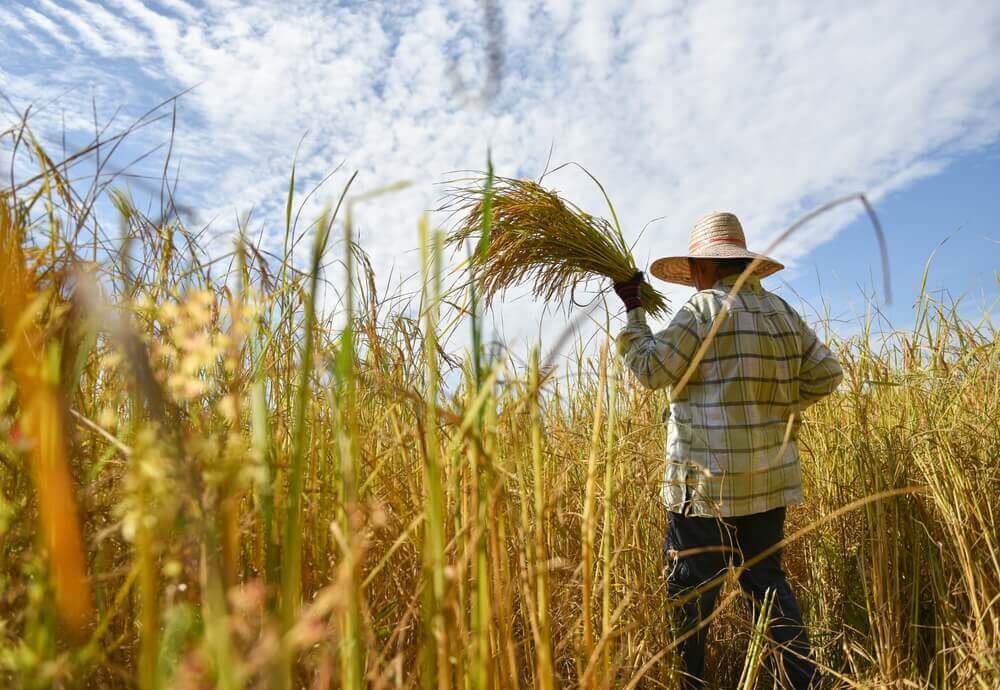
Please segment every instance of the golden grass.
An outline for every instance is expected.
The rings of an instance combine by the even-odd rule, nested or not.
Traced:
[[[51,310],[60,308],[45,293],[39,294],[34,283],[34,274],[26,264],[16,225],[16,210],[4,204],[0,209],[0,272],[5,284],[0,293],[0,321],[5,337],[0,359],[20,392],[19,428],[27,449],[26,453],[36,496],[40,522],[40,540],[48,554],[53,588],[61,623],[70,639],[77,641],[85,640],[94,617],[90,587],[68,462],[65,434],[66,422],[58,390],[61,353],[42,334],[39,324]]]
[[[61,536],[76,537],[91,596],[65,582],[64,547],[47,541],[51,499],[62,469],[34,460],[39,444],[0,437],[0,681],[3,687],[169,688],[238,687],[675,687],[675,634],[661,569],[662,394],[640,391],[615,362],[579,349],[555,370],[541,371],[537,349],[524,370],[508,363],[516,357],[451,351],[441,332],[440,237],[425,227],[425,289],[418,305],[378,294],[357,248],[344,254],[355,273],[346,328],[311,307],[324,243],[317,240],[312,269],[304,274],[259,263],[259,249],[241,244],[234,254],[235,284],[207,281],[201,266],[173,249],[184,227],[147,219],[130,205],[133,262],[127,272],[111,254],[97,267],[80,260],[92,220],[73,238],[73,211],[64,203],[2,224],[4,246],[26,246],[15,266],[49,307],[16,315],[61,378],[51,390],[67,424]],[[953,308],[923,298],[913,327],[879,344],[871,333],[831,339],[848,375],[843,389],[808,412],[800,429],[807,502],[790,511],[786,568],[800,598],[827,687],[992,688],[1000,684],[1000,540],[997,517],[1000,476],[1000,350],[992,324],[963,322]],[[759,626],[745,617],[730,573],[714,627],[709,664],[717,685],[771,687]],[[23,423],[33,393],[8,357],[0,367],[0,429]],[[18,350],[7,315],[0,350]],[[0,286],[9,305],[12,280]]]

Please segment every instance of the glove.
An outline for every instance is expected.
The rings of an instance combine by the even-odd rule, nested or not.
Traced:
[[[640,294],[640,290],[644,280],[644,275],[642,271],[637,271],[635,275],[627,281],[615,283],[613,287],[615,292],[625,305],[626,311],[630,311],[641,306]]]

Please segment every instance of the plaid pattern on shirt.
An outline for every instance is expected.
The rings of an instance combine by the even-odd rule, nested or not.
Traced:
[[[781,298],[763,289],[758,278],[751,277],[744,283],[692,377],[664,414],[667,434],[667,458],[663,496],[669,510],[702,516],[736,516],[762,512],[802,501],[802,484],[797,443],[798,412],[834,391],[844,376],[837,360],[796,311]],[[684,374],[723,305],[737,276],[730,276],[719,281],[712,289],[700,291],[681,307],[665,330],[653,335],[641,308],[631,310],[617,340],[618,352],[641,383],[650,389],[671,388]],[[797,413],[788,442],[784,443],[790,414]]]

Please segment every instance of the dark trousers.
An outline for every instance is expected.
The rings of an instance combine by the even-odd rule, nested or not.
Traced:
[[[737,567],[780,541],[784,532],[785,508],[779,508],[762,513],[723,519],[694,517],[671,512],[664,548],[668,569],[668,590],[671,596],[683,595],[722,574],[730,564]],[[775,591],[768,637],[777,646],[781,661],[779,674],[793,688],[809,688],[816,680],[816,669],[811,659],[809,643],[796,598],[789,585],[781,565],[780,549],[753,565],[739,576],[739,582],[752,611],[763,599],[768,588]],[[708,626],[704,626],[680,645],[680,652],[686,667],[685,688],[701,688],[704,684],[705,648]],[[683,605],[684,631],[690,630],[711,613],[715,607],[719,586],[713,586]],[[706,550],[689,555],[683,551]]]

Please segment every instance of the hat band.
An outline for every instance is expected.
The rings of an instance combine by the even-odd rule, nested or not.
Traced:
[[[721,237],[715,237],[702,240],[689,244],[689,252],[693,253],[705,247],[720,244],[724,244],[733,245],[745,250],[746,246],[745,242],[738,239],[739,238]]]

